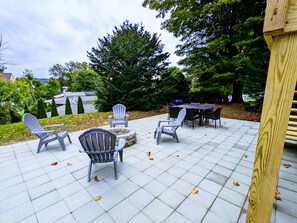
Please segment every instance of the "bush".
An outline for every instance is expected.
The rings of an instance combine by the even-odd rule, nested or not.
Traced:
[[[80,96],[78,97],[77,112],[79,114],[83,114],[84,112],[84,108],[82,100]]]
[[[56,105],[54,98],[52,99],[51,108],[51,117],[59,116]]]
[[[3,125],[7,124],[11,122],[11,118],[9,113],[6,108],[0,105],[0,124]]]
[[[70,102],[68,96],[66,99],[65,111],[65,115],[68,115],[73,114],[72,111]]]
[[[42,98],[39,98],[37,102],[37,118],[47,118],[45,106],[44,102]]]
[[[25,104],[24,109],[24,113],[31,113],[27,105],[28,104]]]
[[[16,123],[21,121],[22,119],[21,115],[14,109],[10,109],[9,112],[10,118],[10,122],[12,123]]]

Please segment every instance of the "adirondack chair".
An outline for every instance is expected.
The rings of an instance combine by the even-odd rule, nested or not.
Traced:
[[[106,130],[97,128],[88,130],[78,137],[84,151],[80,150],[80,152],[85,152],[89,156],[90,160],[88,170],[88,183],[91,179],[91,174],[92,164],[97,163],[101,163],[114,162],[114,169],[115,179],[118,179],[117,172],[117,165],[118,153],[120,156],[121,163],[123,159],[123,150],[125,143],[125,139],[120,138],[118,146],[116,148],[116,135]]]
[[[157,146],[160,142],[161,136],[163,134],[169,135],[176,139],[177,142],[179,143],[178,137],[176,131],[182,124],[183,121],[186,115],[186,110],[184,107],[179,113],[177,118],[174,120],[169,120],[159,121],[158,126],[155,131],[154,134],[154,138],[158,137],[157,138],[156,140]],[[165,123],[169,123],[166,125],[160,125],[165,122]]]
[[[125,127],[128,127],[128,122],[129,116],[130,115],[126,114],[126,107],[122,104],[115,104],[117,105],[113,106],[113,115],[111,115],[109,116],[109,120],[110,126],[111,128],[116,126],[117,125],[125,125]]]
[[[60,124],[45,126],[41,126],[35,116],[29,113],[25,113],[22,119],[23,122],[28,129],[40,139],[37,150],[37,153],[39,153],[43,145],[47,146],[48,144],[49,143],[53,141],[58,140],[59,143],[63,151],[67,150],[66,149],[64,142],[64,137],[68,137],[69,142],[72,143],[69,135],[65,128],[64,124]],[[57,130],[45,130],[48,128],[53,128],[51,127],[60,128],[61,128],[62,132],[58,132]]]

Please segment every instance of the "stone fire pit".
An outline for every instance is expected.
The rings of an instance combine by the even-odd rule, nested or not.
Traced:
[[[117,137],[116,145],[118,145],[118,142],[120,138],[124,138],[126,140],[125,147],[128,147],[136,143],[136,131],[132,129],[124,128],[110,128],[112,129],[108,129],[108,131],[116,135]]]

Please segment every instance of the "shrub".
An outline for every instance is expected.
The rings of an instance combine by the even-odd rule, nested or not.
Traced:
[[[57,108],[54,98],[52,99],[51,108],[51,117],[59,116],[57,109]]]
[[[16,123],[21,121],[22,119],[21,115],[14,109],[11,108],[9,111],[10,118],[10,122],[12,123]]]
[[[79,114],[83,114],[84,112],[84,108],[82,100],[80,96],[78,97],[77,112]]]
[[[44,102],[42,98],[39,98],[37,102],[37,118],[47,118],[45,106]]]
[[[68,96],[66,99],[65,111],[65,115],[68,115],[73,114],[72,111],[70,102]]]
[[[9,112],[8,113],[7,109],[4,109],[6,108],[0,105],[0,124],[3,125],[10,123],[11,119]]]
[[[25,104],[24,109],[24,113],[30,113],[30,111],[27,105],[28,104]]]

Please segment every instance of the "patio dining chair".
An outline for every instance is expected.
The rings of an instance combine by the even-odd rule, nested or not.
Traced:
[[[214,111],[206,113],[207,114],[204,114],[205,123],[209,121],[209,119],[211,119],[215,121],[215,129],[216,127],[216,121],[219,120],[220,128],[221,126],[221,117],[220,119],[221,112],[223,107],[219,107],[214,110]]]
[[[69,142],[72,143],[69,135],[65,128],[64,124],[60,124],[44,126],[41,126],[35,116],[29,113],[25,113],[22,119],[22,120],[26,127],[30,130],[32,134],[34,134],[40,139],[37,150],[37,153],[39,153],[43,145],[47,146],[48,144],[49,143],[53,141],[58,140],[59,143],[63,151],[67,150],[66,149],[64,142],[64,137],[68,137]],[[45,130],[48,128],[61,128],[62,132],[58,132],[57,130]]]
[[[91,179],[91,174],[92,164],[97,163],[101,163],[114,162],[114,169],[115,179],[118,179],[117,172],[117,165],[118,153],[120,156],[121,163],[123,159],[123,149],[125,145],[125,139],[121,138],[120,137],[118,146],[116,146],[116,135],[106,130],[98,128],[94,128],[96,129],[91,129],[86,131],[79,136],[79,140],[83,149],[79,152],[85,152],[90,158],[88,170],[88,183]]]
[[[178,107],[172,106],[168,106],[168,118],[167,118],[168,120],[172,118],[175,119],[177,118],[180,111],[180,108]]]
[[[186,115],[184,119],[184,123],[185,122],[191,121],[192,122],[192,126],[194,130],[194,128],[195,120],[198,119],[199,119],[199,113],[197,109],[186,109]]]
[[[154,134],[154,138],[156,138],[157,136],[156,143],[158,145],[160,143],[161,135],[164,134],[171,136],[176,139],[177,142],[179,143],[178,137],[176,132],[179,127],[181,126],[184,119],[186,115],[186,110],[184,107],[179,113],[177,118],[175,119],[177,120],[164,120],[159,121],[158,126],[155,131]],[[168,125],[160,125],[165,122]]]
[[[122,104],[117,104],[112,108],[113,112],[113,115],[110,115],[109,118],[110,128],[115,127],[117,125],[125,125],[123,126],[128,127],[128,122],[129,116],[130,115],[126,114],[126,107]]]

